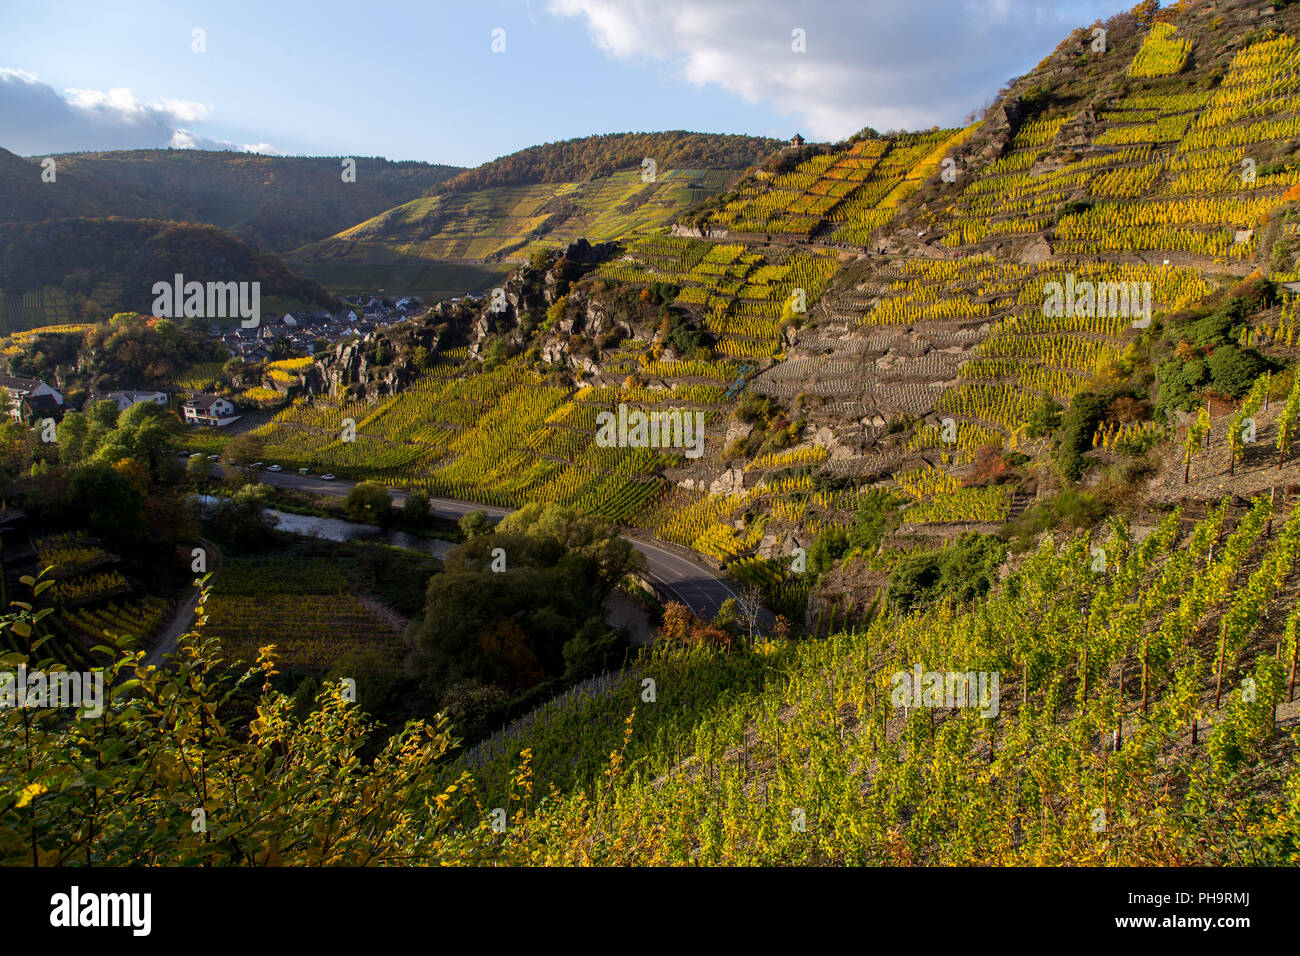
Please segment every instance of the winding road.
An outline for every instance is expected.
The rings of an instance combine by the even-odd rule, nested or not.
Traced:
[[[727,598],[738,597],[739,586],[728,577],[664,543],[629,534],[623,535],[646,559],[645,575],[667,595],[674,597],[702,617],[712,618]],[[296,473],[258,471],[255,476],[263,482],[281,488],[337,497],[345,496],[355,483],[341,479],[326,481],[317,476],[303,476]],[[488,517],[498,520],[516,509],[472,503],[449,498],[431,498],[431,509],[437,516],[455,520],[472,511],[483,511]],[[400,489],[388,488],[395,505],[404,505],[406,493]]]

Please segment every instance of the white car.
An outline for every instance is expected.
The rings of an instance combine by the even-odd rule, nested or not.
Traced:
[[[217,462],[221,459],[219,455],[214,454],[207,456],[207,460],[211,462]]]
[[[274,464],[269,466],[265,469],[269,472],[273,472],[277,473],[282,471],[282,465]]]
[[[336,480],[336,475],[332,474],[325,474],[321,476],[322,480],[331,481]]]

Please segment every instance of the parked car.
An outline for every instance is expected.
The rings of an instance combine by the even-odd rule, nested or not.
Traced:
[[[309,468],[299,468],[299,475],[305,476],[309,474]]]
[[[282,465],[274,464],[267,467],[267,471],[277,473],[282,471]]]
[[[331,474],[325,474],[321,476],[322,480],[331,481],[335,480],[336,478],[335,474],[329,473]]]
[[[264,463],[259,461],[252,464],[252,467],[258,469],[265,468]]]
[[[220,461],[220,456],[215,454],[207,455],[207,460],[211,462],[216,462]]]

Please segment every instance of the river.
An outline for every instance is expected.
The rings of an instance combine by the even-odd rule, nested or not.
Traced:
[[[265,513],[275,517],[277,530],[339,542],[358,541],[381,544],[423,552],[441,559],[456,545],[443,539],[428,538],[378,526],[339,519],[297,514],[266,508]],[[205,516],[220,502],[228,499],[212,496],[197,496]]]
[[[277,530],[340,542],[359,541],[386,545],[418,551],[443,559],[455,545],[443,539],[427,538],[392,529],[340,519],[295,514],[272,509],[263,510],[277,519]],[[607,599],[603,609],[607,623],[625,633],[634,644],[648,643],[654,639],[654,630],[645,607],[616,588]],[[204,516],[225,498],[205,495],[193,496],[199,501]]]

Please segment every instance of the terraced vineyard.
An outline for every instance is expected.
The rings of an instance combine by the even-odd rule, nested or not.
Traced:
[[[737,172],[706,169],[659,169],[651,182],[643,182],[641,170],[619,172],[591,181],[492,187],[475,191],[445,193],[408,202],[323,241],[296,250],[288,259],[294,266],[316,276],[346,280],[355,270],[369,267],[374,276],[382,276],[385,268],[419,268],[429,264],[465,264],[464,283],[438,286],[455,290],[454,295],[481,290],[487,272],[470,270],[471,265],[503,257],[524,262],[535,248],[553,248],[582,237],[597,241],[628,237],[660,228],[693,203],[722,191]]]
[[[728,564],[777,557],[827,531],[847,529],[864,489],[878,484],[904,493],[906,526],[941,532],[998,524],[1017,513],[1010,491],[967,481],[981,451],[1040,452],[1026,428],[1045,402],[1066,406],[1082,391],[1119,375],[1151,324],[1195,306],[1236,278],[1267,272],[1263,244],[1295,235],[1300,163],[1267,160],[1275,142],[1299,135],[1300,49],[1290,33],[1263,30],[1221,60],[1221,83],[1189,84],[1186,65],[1207,54],[1197,31],[1171,18],[1151,24],[1130,44],[1123,81],[1090,102],[997,113],[974,125],[821,147],[784,171],[753,175],[708,213],[702,238],[660,229],[672,217],[582,221],[588,239],[619,238],[622,252],[599,267],[590,282],[618,288],[676,288],[672,306],[714,337],[710,351],[670,356],[655,336],[625,338],[580,387],[560,386],[517,359],[484,373],[463,369],[448,356],[394,398],[350,405],[320,397],[288,407],[263,429],[269,457],[288,465],[382,481],[501,506],[550,499],[634,526]],[[639,187],[631,172],[576,190],[562,183],[420,200],[352,231],[353,240],[384,231],[395,255],[471,257],[506,251],[505,238],[536,230],[559,197],[582,209],[608,208],[614,191]],[[606,449],[595,445],[596,415],[619,405],[703,411],[707,428],[704,456],[692,461],[673,449]],[[796,409],[806,428],[797,444],[731,459],[731,403],[746,389]],[[1083,436],[1091,448],[1108,455],[1186,438],[1180,426],[1152,421],[1104,423]],[[1241,343],[1293,362],[1295,299],[1289,293],[1279,308],[1241,328]],[[356,423],[356,441],[342,440],[346,419]],[[665,189],[681,177],[660,172]],[[406,228],[412,245],[391,237]]]
[[[352,586],[335,562],[322,558],[300,558],[292,562],[277,561],[271,566],[256,558],[226,557],[206,607],[206,631],[219,639],[228,661],[249,664],[257,660],[259,648],[273,643],[285,668],[306,672],[322,672],[338,660],[340,653],[351,650],[377,653],[380,662],[394,668],[406,652],[400,633],[388,619],[352,593]]]
[[[447,378],[435,371],[401,394],[376,406],[296,403],[257,432],[267,439],[267,457],[291,466],[358,476],[372,476],[413,489],[490,504],[517,506],[532,500],[554,501],[630,524],[664,488],[656,471],[681,459],[680,452],[669,449],[602,448],[595,444],[597,413],[621,403],[690,405],[713,416],[722,396],[720,389],[628,390],[612,387],[571,391],[547,384],[535,373],[510,364],[492,372]],[[343,422],[350,417],[356,424],[355,441],[344,441]]]
[[[633,243],[624,258],[601,267],[598,276],[621,282],[670,282],[682,287],[676,303],[701,312],[704,326],[717,337],[716,351],[733,360],[773,358],[780,351],[781,319],[806,312],[837,267],[836,258],[826,253],[809,254],[780,251],[759,253],[740,243],[721,243],[657,234]]]
[[[480,805],[512,807],[510,827],[492,855],[504,861],[648,864],[1171,864],[1240,862],[1231,848],[1205,836],[1200,814],[1236,805],[1246,861],[1288,862],[1286,795],[1241,803],[1243,791],[1267,773],[1267,749],[1280,736],[1274,715],[1292,699],[1297,627],[1295,563],[1300,552],[1300,512],[1293,512],[1272,538],[1265,535],[1267,503],[1261,499],[1234,514],[1225,502],[1189,528],[1176,510],[1142,535],[1118,521],[1103,535],[1045,539],[989,601],[967,610],[943,606],[916,615],[879,617],[865,633],[843,632],[822,641],[765,644],[742,656],[661,647],[611,693],[567,701],[546,710],[505,753],[471,769]],[[940,706],[901,706],[896,677],[916,670],[1001,675],[1000,705]],[[656,706],[637,706],[637,690],[648,674],[664,689]],[[521,780],[538,792],[559,791],[546,799],[523,801]]]

